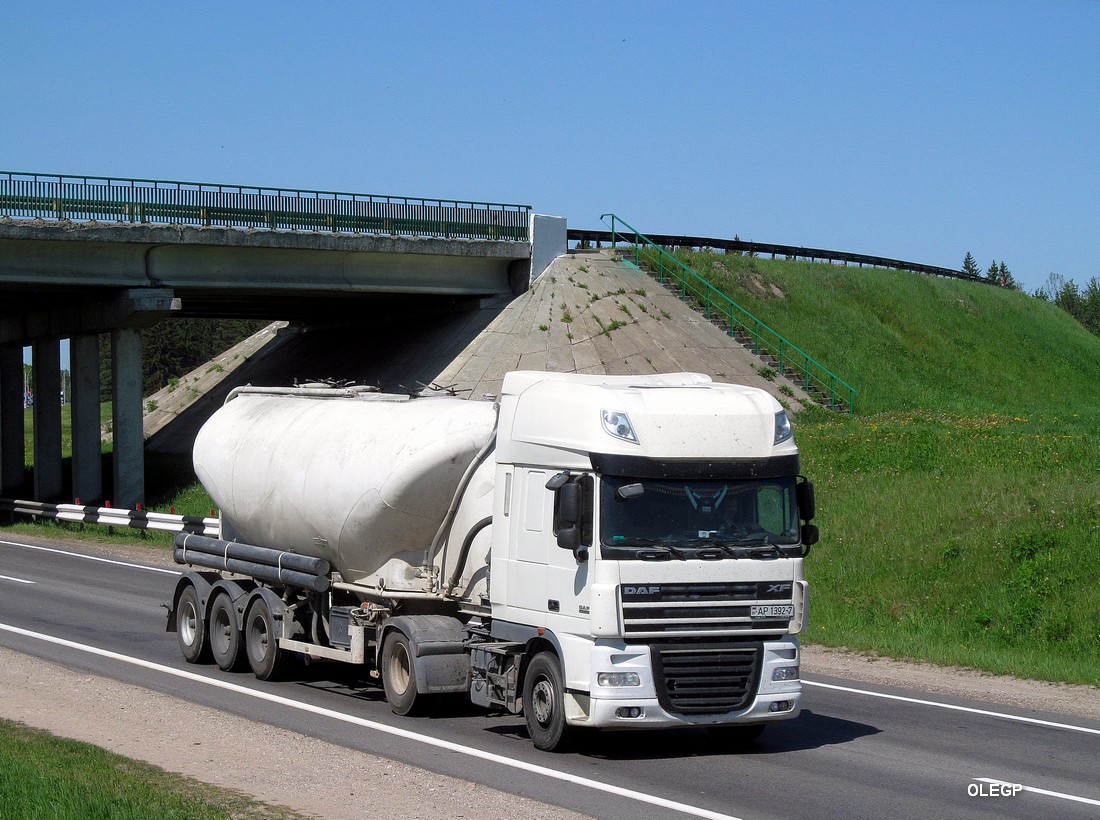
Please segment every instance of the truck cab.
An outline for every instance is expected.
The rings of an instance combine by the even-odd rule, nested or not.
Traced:
[[[493,637],[524,644],[527,661],[522,689],[526,721],[537,746],[552,748],[571,727],[632,728],[669,726],[738,727],[743,736],[756,736],[765,723],[797,716],[801,703],[798,633],[806,626],[808,596],[801,559],[817,536],[813,518],[812,486],[799,475],[799,458],[785,410],[763,390],[712,382],[699,374],[617,377],[515,372],[505,378],[500,404],[496,454],[496,506],[493,513],[489,595]]]

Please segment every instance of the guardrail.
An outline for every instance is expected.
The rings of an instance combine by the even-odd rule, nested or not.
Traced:
[[[842,262],[881,268],[900,270],[997,286],[996,281],[952,269],[871,255],[798,246],[694,236],[654,234],[648,234],[650,240],[661,247],[712,248],[732,252],[754,254],[769,254],[774,258],[778,255],[794,260],[801,259],[813,261]],[[568,241],[585,242],[611,242],[612,231],[581,229],[568,229]]]
[[[741,333],[752,339],[754,354],[766,352],[776,359],[780,373],[797,373],[807,392],[815,390],[824,395],[831,409],[853,412],[858,391],[736,303],[653,241],[613,214],[601,215],[601,221],[611,218],[611,241],[614,248],[619,236],[633,245],[636,264],[647,263],[662,284],[666,275],[676,279],[682,299],[694,301],[710,320],[720,317],[725,320],[731,337]],[[630,232],[625,234],[616,228],[618,223]]]
[[[54,503],[16,499],[0,498],[0,512],[71,522],[171,532],[185,532],[214,537],[220,536],[219,519],[214,517],[183,516],[174,514],[106,507],[87,506],[76,504]]]
[[[289,230],[528,242],[531,206],[510,204],[201,183],[81,176],[66,176],[0,171],[0,214],[24,218],[95,220]]]

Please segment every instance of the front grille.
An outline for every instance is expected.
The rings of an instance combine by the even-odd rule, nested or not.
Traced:
[[[793,604],[793,584],[789,581],[777,582],[694,583],[635,586],[625,585],[621,587],[622,612],[625,637],[630,638],[681,636],[708,636],[788,631],[791,619],[752,620],[749,608],[755,604]]]
[[[739,710],[748,706],[758,686],[763,654],[763,645],[758,643],[732,645],[692,644],[653,646],[654,668],[659,702],[667,711],[684,714],[716,714]]]

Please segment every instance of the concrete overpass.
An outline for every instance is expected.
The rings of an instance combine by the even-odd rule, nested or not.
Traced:
[[[153,181],[62,177],[0,172],[0,427],[0,492],[9,496],[24,488],[23,346],[32,346],[34,367],[34,500],[59,499],[64,488],[59,369],[59,339],[71,339],[72,407],[72,495],[86,503],[109,497],[116,506],[132,507],[144,500],[140,328],[172,316],[280,318],[316,323],[369,323],[376,317],[415,310],[418,316],[517,295],[567,246],[564,219],[532,215],[528,206]],[[102,489],[99,405],[99,338],[110,332],[114,480],[109,496]]]

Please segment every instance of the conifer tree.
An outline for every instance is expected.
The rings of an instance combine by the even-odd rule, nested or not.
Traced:
[[[981,275],[980,269],[971,253],[967,251],[963,264],[963,272],[969,275],[977,277]]]

